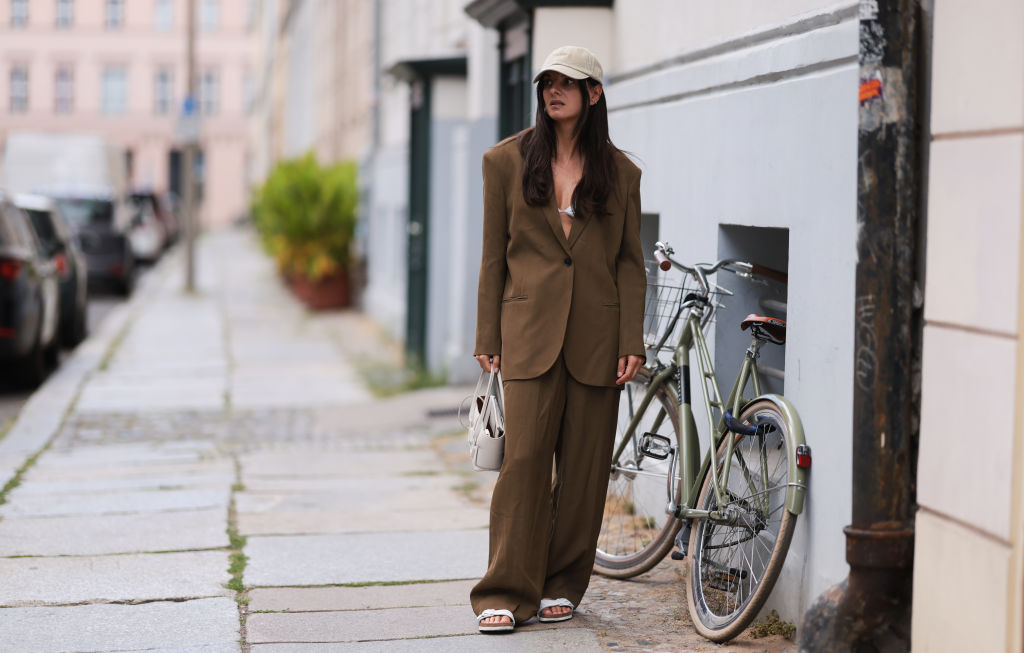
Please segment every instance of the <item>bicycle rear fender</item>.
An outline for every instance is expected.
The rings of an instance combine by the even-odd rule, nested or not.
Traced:
[[[795,408],[789,400],[779,394],[763,394],[748,402],[743,407],[741,414],[751,405],[760,401],[768,401],[774,404],[787,421],[791,445],[788,451],[788,461],[790,484],[787,489],[786,502],[787,510],[793,514],[800,514],[803,509],[804,500],[807,488],[807,476],[808,470],[797,467],[796,462],[796,449],[798,445],[806,443],[801,420]]]

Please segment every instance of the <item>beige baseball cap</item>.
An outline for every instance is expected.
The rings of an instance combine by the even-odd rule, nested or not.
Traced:
[[[547,71],[555,71],[577,80],[589,77],[603,84],[603,72],[602,67],[595,55],[586,48],[578,46],[563,46],[554,50],[547,56],[541,69],[534,78],[533,82],[538,82],[542,74]]]

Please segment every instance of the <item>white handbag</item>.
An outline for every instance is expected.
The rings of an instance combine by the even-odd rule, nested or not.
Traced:
[[[471,399],[468,424],[463,424],[468,430],[468,438],[470,450],[470,456],[476,471],[496,471],[500,469],[503,459],[505,431],[503,386],[500,372],[482,372],[479,378],[473,395],[466,399]],[[460,410],[460,423],[462,411]]]

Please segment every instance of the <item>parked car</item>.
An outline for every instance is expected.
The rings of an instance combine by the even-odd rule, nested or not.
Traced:
[[[135,260],[128,234],[117,227],[114,216],[118,209],[113,198],[100,196],[88,197],[80,195],[66,196],[55,194],[54,198],[60,211],[77,235],[82,250],[86,257],[89,280],[99,282],[112,282],[122,295],[130,295],[134,282]]]
[[[176,242],[180,234],[180,223],[170,194],[158,194],[152,191],[139,189],[132,193],[131,198],[135,203],[149,206],[162,226],[164,231],[166,246],[169,246]]]
[[[88,272],[85,257],[72,230],[53,199],[41,195],[21,194],[13,196],[14,204],[27,214],[45,253],[53,259],[59,276],[60,296],[60,340],[65,347],[74,347],[85,338],[87,331]]]
[[[163,223],[158,217],[154,204],[144,199],[137,199],[132,195],[132,206],[133,214],[129,238],[133,255],[136,261],[147,263],[155,262],[162,254],[168,243],[166,228]]]
[[[57,266],[45,252],[31,225],[29,216],[15,206],[7,194],[0,190],[0,359],[6,364],[0,364],[0,370],[17,372],[19,378],[34,387],[42,382],[58,361],[59,294]]]
[[[88,264],[88,275],[91,282],[113,282],[121,293],[129,295],[134,283],[134,260],[130,239],[133,213],[129,196],[123,151],[97,134],[25,132],[14,131],[7,135],[4,145],[1,186],[9,192],[42,194],[55,198],[64,215],[78,236]]]

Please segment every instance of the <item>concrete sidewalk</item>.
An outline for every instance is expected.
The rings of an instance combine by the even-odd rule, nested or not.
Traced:
[[[470,388],[438,388],[374,398],[362,378],[387,378],[401,357],[369,320],[352,311],[311,316],[283,289],[249,231],[224,231],[202,239],[199,260],[199,293],[181,293],[181,261],[171,255],[28,402],[0,447],[0,650],[20,653],[59,651],[252,651],[262,653],[329,651],[588,651],[787,650],[789,643],[752,640],[719,647],[697,637],[687,623],[678,566],[670,560],[632,583],[596,578],[575,620],[561,624],[528,623],[511,636],[479,636],[468,600],[469,589],[486,568],[489,491],[495,475],[472,473],[453,411]]]
[[[355,329],[356,316],[312,318],[283,289],[249,233],[217,233],[203,239],[199,263],[200,292],[184,296],[177,261],[164,262],[134,300],[108,322],[31,401],[0,447],[0,485],[7,485],[0,511],[0,648],[6,651],[323,651],[602,650],[593,632],[578,623],[556,628],[529,627],[512,641],[477,636],[467,591],[486,566],[487,507],[465,496],[475,477],[448,468],[433,447],[434,437],[458,428],[451,412],[468,390],[443,387],[376,400],[361,381],[347,352],[370,349],[370,360],[388,358],[372,329]]]

